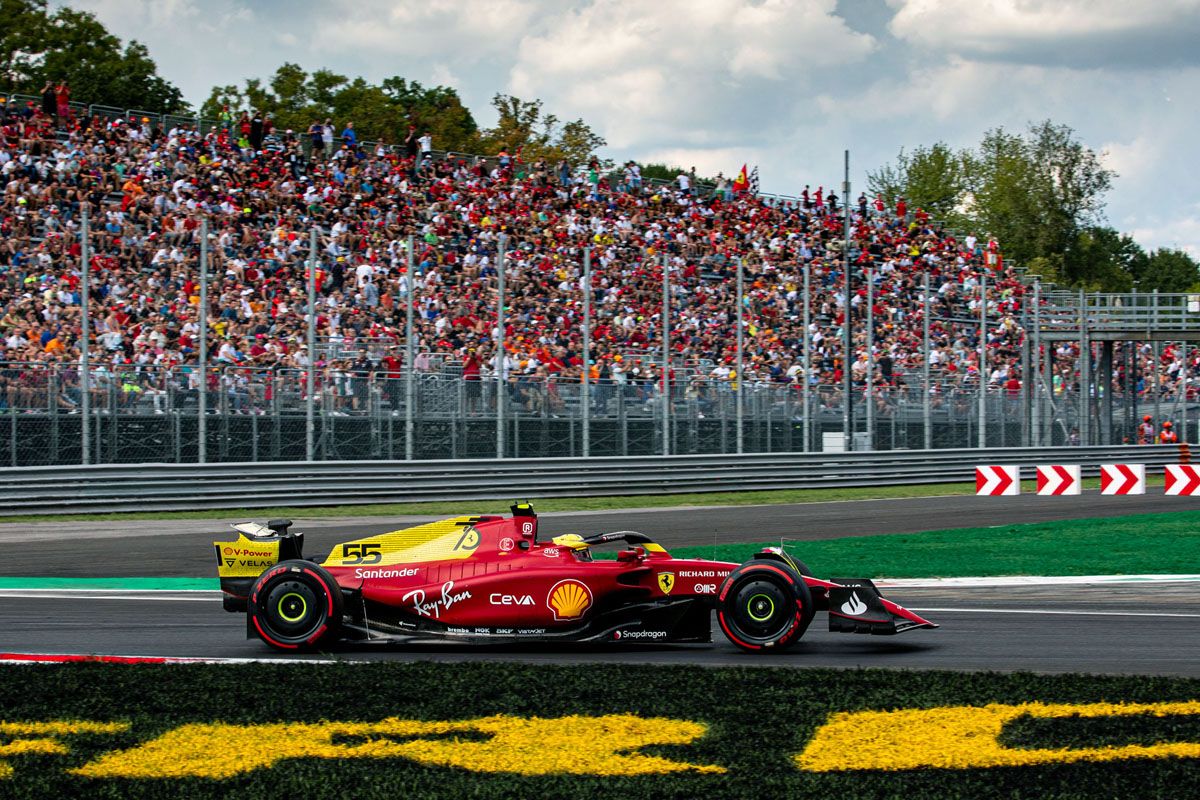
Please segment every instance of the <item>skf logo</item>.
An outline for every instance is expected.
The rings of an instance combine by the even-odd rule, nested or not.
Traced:
[[[555,620],[570,620],[582,617],[590,607],[592,603],[592,593],[586,585],[573,579],[568,579],[559,582],[552,587],[547,597],[547,606],[552,610]]]
[[[658,574],[657,579],[658,584],[664,595],[669,595],[671,592],[675,584],[675,575],[672,573],[663,572]]]

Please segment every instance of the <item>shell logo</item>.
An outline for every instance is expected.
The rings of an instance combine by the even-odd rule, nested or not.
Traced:
[[[590,589],[584,584],[576,580],[568,579],[559,582],[552,587],[547,597],[547,605],[552,610],[555,620],[567,620],[576,619],[583,616],[590,607],[593,599]]]

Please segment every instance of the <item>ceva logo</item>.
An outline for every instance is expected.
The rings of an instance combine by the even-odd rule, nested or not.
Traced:
[[[531,606],[535,605],[532,597],[528,595],[517,596],[499,593],[492,593],[489,597],[489,601],[491,605],[502,606]]]

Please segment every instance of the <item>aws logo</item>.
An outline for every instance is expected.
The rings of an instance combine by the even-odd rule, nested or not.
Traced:
[[[555,620],[570,620],[582,617],[590,607],[593,601],[592,593],[586,585],[574,579],[568,579],[559,582],[552,587],[547,597],[547,606],[553,611]]]

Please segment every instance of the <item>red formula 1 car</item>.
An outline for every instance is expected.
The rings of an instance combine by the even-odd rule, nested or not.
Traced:
[[[675,559],[643,533],[622,531],[587,537],[571,534],[540,542],[537,517],[529,504],[517,504],[511,517],[489,515],[454,518],[338,544],[322,563],[302,558],[302,534],[289,532],[289,521],[237,525],[238,540],[214,543],[225,610],[246,613],[247,633],[280,650],[316,650],[341,640],[414,640],[599,642],[710,642],[712,610],[726,638],[742,649],[757,652],[782,651],[800,640],[817,610],[828,610],[830,631],[887,634],[937,626],[881,596],[870,580],[820,580],[780,548],[768,548],[743,564],[697,559]],[[615,560],[593,560],[593,546],[623,542]]]

